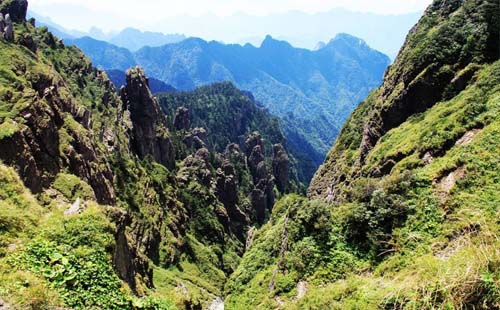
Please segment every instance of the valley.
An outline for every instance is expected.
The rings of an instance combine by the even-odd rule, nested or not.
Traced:
[[[126,48],[90,38],[59,38],[27,15],[27,0],[0,0],[0,309],[148,309],[495,309],[500,307],[500,225],[500,4],[495,0],[433,0],[409,34],[394,62],[356,37],[342,33],[316,51],[297,48],[268,36],[259,47],[226,44],[194,38],[155,47]],[[138,42],[147,39],[145,33],[136,33]]]

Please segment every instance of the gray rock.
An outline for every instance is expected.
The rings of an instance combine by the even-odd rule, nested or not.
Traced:
[[[10,17],[10,14],[6,14],[4,24],[5,22],[4,32],[3,36],[5,40],[12,42],[14,39],[14,34],[12,21]]]
[[[190,120],[189,109],[188,109],[184,107],[179,107],[176,112],[174,120],[174,128],[177,130],[188,130],[190,126]]]
[[[5,21],[4,17],[2,13],[0,13],[0,33],[3,33],[3,31],[5,27]]]
[[[187,147],[197,149],[205,148],[207,144],[207,137],[208,139],[207,131],[203,128],[193,128],[190,133],[186,134],[186,135],[183,140]]]
[[[4,15],[9,14],[14,22],[16,22],[20,23],[25,21],[26,19],[27,10],[28,6],[28,1],[26,0],[13,0],[9,1],[2,1],[4,2],[0,12],[4,14]],[[3,2],[1,1],[0,1],[1,4]]]
[[[76,198],[78,199],[71,205],[71,207],[64,211],[64,215],[66,216],[70,216],[75,215],[81,213],[80,202],[80,198]]]
[[[285,149],[281,144],[276,144],[273,148],[273,174],[275,178],[278,189],[282,193],[287,191],[289,186],[289,179],[290,161]]]

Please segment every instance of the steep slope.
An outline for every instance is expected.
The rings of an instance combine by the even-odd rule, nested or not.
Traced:
[[[237,309],[241,303],[262,309],[361,309],[394,308],[422,309],[499,308],[499,264],[498,220],[500,200],[499,189],[500,81],[499,2],[485,0],[435,0],[411,32],[397,59],[387,72],[382,86],[371,94],[350,117],[323,166],[316,175],[309,189],[310,200],[289,195],[275,206],[270,222],[255,234],[253,243],[227,285],[226,309]]]
[[[231,81],[239,88],[252,92],[257,100],[263,104],[271,113],[283,119],[282,127],[291,146],[297,153],[302,152],[301,158],[317,167],[322,162],[326,153],[339,131],[341,125],[356,106],[373,88],[379,86],[383,72],[389,63],[388,57],[372,49],[360,39],[344,34],[340,34],[321,50],[313,51],[295,48],[284,41],[278,41],[268,35],[259,48],[249,45],[227,45],[217,42],[208,42],[195,38],[191,38],[178,43],[154,48],[143,48],[134,54],[134,61],[143,66],[148,74],[180,90],[190,90],[202,85],[222,81]],[[98,54],[86,44],[74,43],[87,53],[96,64],[106,69],[127,69],[104,54]],[[107,44],[102,43],[101,49],[108,50]]]
[[[327,190],[324,186],[334,185],[333,195],[340,195],[341,184],[348,184],[351,176],[356,176],[365,165],[370,152],[384,134],[401,124],[411,116],[424,111],[431,107],[437,102],[453,98],[468,85],[481,64],[494,62],[499,56],[498,36],[499,28],[494,2],[477,2],[446,1],[434,3],[420,22],[410,33],[405,44],[395,62],[386,73],[383,85],[354,113],[355,117],[344,126],[344,132],[313,181],[310,191],[312,197],[320,196],[325,197]],[[407,157],[410,153],[395,154],[394,159],[389,156],[378,162],[378,166],[366,172],[376,177],[389,173],[393,165]],[[358,131],[360,122],[364,126],[362,132]],[[459,127],[463,127],[467,124],[461,123]],[[426,150],[421,150],[423,156]],[[336,152],[335,148],[342,148]]]
[[[288,156],[280,145],[276,145],[274,154],[269,154],[259,132],[244,132],[245,153],[236,145],[229,145],[222,155],[203,146],[203,136],[195,135],[184,141],[188,126],[169,131],[167,118],[149,88],[149,82],[141,68],[132,68],[126,72],[126,85],[117,92],[104,72],[95,68],[79,49],[66,46],[43,27],[35,29],[33,20],[25,21],[27,2],[22,0],[0,1],[0,11],[14,34],[7,33],[0,41],[0,305],[17,309],[64,308],[87,309],[152,309],[201,308],[222,295],[225,281],[236,267],[245,248],[245,238],[252,225],[259,225],[268,219],[276,197],[289,188],[288,181],[280,177],[286,174]]]

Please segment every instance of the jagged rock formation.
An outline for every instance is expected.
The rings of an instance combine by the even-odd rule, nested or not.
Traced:
[[[304,180],[296,154],[290,150],[288,143],[279,127],[279,121],[258,105],[254,100],[252,95],[238,90],[233,84],[226,82],[198,88],[192,92],[182,92],[171,94],[157,94],[158,99],[164,111],[170,116],[175,115],[180,108],[189,109],[190,127],[203,128],[207,131],[206,139],[202,139],[206,147],[222,154],[230,143],[237,143],[245,152],[246,156],[250,157],[251,150],[245,149],[245,140],[248,135],[255,131],[259,132],[263,139],[263,156],[268,157],[273,157],[273,144],[281,144],[289,156],[290,162],[290,188],[298,191],[299,183]],[[187,138],[191,140],[193,133],[187,133]],[[172,129],[175,130],[175,123]]]
[[[120,95],[125,106],[130,112],[130,116],[132,123],[132,131],[131,135],[132,141],[132,149],[139,157],[144,158],[150,156],[156,161],[171,169],[175,164],[175,152],[168,132],[166,119],[157,102],[153,97],[148,86],[148,81],[142,69],[137,67],[127,71],[126,84],[120,91]]]
[[[277,144],[273,146],[273,173],[277,187],[280,192],[286,192],[289,188],[290,159],[284,148],[281,144]]]
[[[1,0],[0,3],[0,13],[2,13],[5,17],[8,13],[9,14],[13,22],[20,23],[20,22],[24,22],[26,19],[27,10],[28,6],[28,1],[26,0]]]
[[[50,69],[45,72],[36,67],[24,67],[20,73],[12,62],[5,69],[26,76],[26,80],[17,87],[33,94],[30,98],[23,102],[12,96],[16,89],[9,85],[3,103],[8,106],[17,108],[19,113],[3,119],[4,124],[9,124],[12,129],[8,135],[3,135],[0,141],[0,158],[7,164],[16,166],[27,187],[34,193],[39,193],[48,188],[58,173],[65,169],[76,175],[87,182],[93,188],[98,202],[105,204],[114,204],[116,197],[112,184],[113,178],[109,164],[104,158],[106,154],[96,146],[100,141],[94,141],[89,137],[90,125],[90,111],[88,106],[78,105],[76,97],[62,96],[71,91],[63,79],[70,70],[60,72]],[[83,63],[72,68],[72,72],[83,75],[82,81],[87,78],[93,77],[97,84],[103,85],[104,81],[96,76],[97,74],[88,63]],[[109,107],[117,106],[117,99],[108,88],[103,95],[112,98],[105,104]],[[64,132],[66,139],[60,137],[60,132]],[[23,16],[19,13],[13,16]],[[101,122],[93,125],[100,126]]]
[[[247,161],[253,178],[253,182],[255,185],[250,196],[252,207],[256,213],[257,221],[262,224],[266,218],[266,212],[271,210],[275,199],[273,190],[274,186],[274,177],[268,173],[268,171],[264,161],[265,160],[264,151],[264,144],[261,136],[257,131],[248,136],[245,142]]]
[[[199,149],[207,146],[207,138],[208,140],[207,132],[204,128],[196,127],[198,128],[194,128],[188,133],[184,136],[183,141],[189,149],[190,148]]]
[[[177,130],[187,130],[190,128],[189,117],[189,109],[188,109],[184,107],[179,107],[176,112],[174,119],[174,128]]]

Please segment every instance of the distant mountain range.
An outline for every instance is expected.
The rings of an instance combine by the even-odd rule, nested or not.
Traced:
[[[233,43],[258,45],[268,33],[279,40],[285,40],[297,47],[312,49],[320,42],[326,42],[339,33],[347,33],[363,39],[372,47],[388,55],[393,59],[404,42],[407,32],[414,26],[423,12],[418,12],[396,15],[387,15],[355,12],[340,8],[333,9],[329,11],[312,14],[295,11],[276,13],[265,16],[255,16],[244,14],[236,14],[228,16],[219,16],[212,14],[197,16],[183,16],[166,17],[160,21],[135,25],[132,21],[100,12],[94,12],[82,7],[66,6],[65,10],[76,11],[72,16],[60,16],[53,13],[58,11],[61,5],[59,3],[50,10],[42,11],[42,13],[51,14],[61,25],[85,25],[89,27],[87,18],[90,14],[95,24],[104,26],[110,24],[108,20],[112,19],[114,27],[121,29],[133,26],[140,29],[166,33],[182,33],[189,37],[200,37],[206,40],[214,40],[229,43]],[[95,27],[90,31],[85,31],[84,35],[74,37],[88,36],[134,50],[139,49],[139,45],[157,46],[156,42],[165,42],[161,39],[149,41],[146,45],[134,39],[135,37],[127,38],[132,42],[130,46],[125,42],[113,42],[110,37]],[[177,39],[175,35],[169,39]]]
[[[199,86],[221,81],[231,81],[241,89],[252,92],[257,100],[273,114],[282,118],[284,132],[294,152],[303,154],[301,161],[310,163],[312,167],[317,167],[322,161],[348,115],[369,92],[380,84],[384,71],[391,61],[387,56],[371,48],[361,39],[345,34],[340,34],[320,49],[315,51],[297,48],[284,41],[279,41],[268,35],[259,48],[249,44],[243,45],[227,45],[213,41],[209,42],[196,38],[190,38],[178,43],[170,44],[159,47],[145,47],[134,53],[103,41],[99,41],[88,37],[70,40],[65,40],[66,44],[73,44],[79,47],[92,59],[93,63],[105,69],[114,69],[124,71],[132,66],[139,65],[143,67],[149,76],[162,81],[180,90],[191,90]]]
[[[136,51],[145,46],[156,47],[171,43],[179,42],[187,38],[185,35],[179,34],[164,34],[159,32],[141,31],[134,28],[128,27],[117,33],[106,34],[100,28],[93,27],[87,32],[83,32],[67,29],[51,20],[50,18],[42,16],[34,12],[30,11],[28,16],[33,17],[37,20],[37,24],[43,26],[47,26],[51,32],[61,39],[72,39],[85,37],[89,37],[111,43],[119,47],[125,48],[131,51]]]

